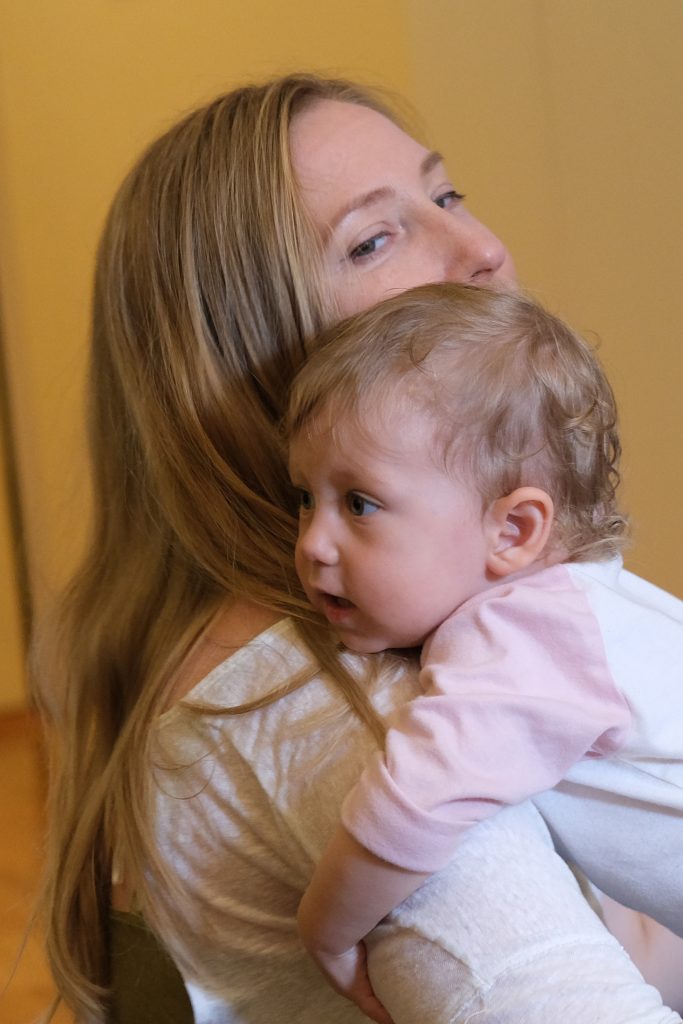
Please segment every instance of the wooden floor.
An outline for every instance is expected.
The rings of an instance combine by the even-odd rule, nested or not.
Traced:
[[[0,1020],[6,1024],[35,1024],[49,1005],[54,992],[38,937],[31,934],[17,965],[17,958],[32,911],[41,860],[42,812],[44,792],[38,730],[22,715],[0,717]],[[61,1009],[53,1019],[56,1024],[74,1024],[72,1015]]]

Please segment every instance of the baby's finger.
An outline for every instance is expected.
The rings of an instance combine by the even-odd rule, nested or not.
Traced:
[[[360,965],[362,969],[358,973],[350,994],[352,999],[364,1014],[377,1024],[393,1024],[393,1020],[386,1009],[374,993],[366,967],[366,952],[363,945],[360,950],[362,959]]]
[[[392,1018],[386,1009],[374,995],[370,995],[356,1000],[356,1003],[361,1011],[368,1017],[377,1024],[394,1024]]]

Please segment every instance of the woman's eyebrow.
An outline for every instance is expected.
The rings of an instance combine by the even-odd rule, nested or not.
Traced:
[[[369,206],[394,194],[395,190],[386,186],[374,189],[355,197],[337,211],[329,226],[329,232],[332,233],[351,213]]]
[[[328,230],[330,234],[352,213],[369,206],[394,194],[395,190],[389,187],[378,187],[353,198],[338,211],[330,223]],[[421,177],[426,176],[434,167],[443,162],[443,155],[437,151],[431,151],[423,159],[420,164],[419,173]]]
[[[421,175],[425,176],[437,165],[444,162],[444,157],[439,151],[430,151],[425,157],[421,163],[420,170]]]

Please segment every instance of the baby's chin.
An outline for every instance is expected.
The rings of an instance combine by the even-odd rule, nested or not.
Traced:
[[[336,634],[343,645],[349,652],[360,655],[365,655],[378,654],[388,649],[391,645],[382,638],[360,636],[344,630],[335,630]]]
[[[362,655],[378,654],[389,651],[411,651],[420,648],[423,641],[410,637],[364,637],[347,633],[343,631],[337,631],[340,640],[346,649],[352,653]]]

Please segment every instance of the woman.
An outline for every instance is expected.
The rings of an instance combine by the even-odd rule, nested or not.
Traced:
[[[99,251],[93,318],[90,412],[95,507],[92,545],[56,619],[55,642],[44,657],[56,681],[45,687],[60,741],[52,802],[52,850],[46,898],[49,952],[58,987],[82,1020],[103,1020],[109,974],[106,936],[109,907],[140,910],[182,969],[199,1024],[227,1021],[356,1021],[363,1016],[329,991],[298,949],[295,910],[344,797],[382,735],[382,717],[416,690],[412,664],[342,658],[303,598],[292,565],[296,526],[278,428],[289,382],[305,355],[307,342],[323,324],[410,285],[448,278],[494,286],[513,281],[513,266],[502,244],[469,215],[437,156],[405,134],[381,104],[354,85],[295,75],[265,86],[238,90],[190,116],[154,144],[127,178],[114,204]],[[472,1013],[528,1024],[568,1010],[574,1019],[673,1021],[581,898],[532,806],[507,811],[475,832],[451,867],[408,901],[374,936],[369,967],[378,993],[396,1021],[466,1020]],[[378,1005],[367,1003],[376,1020],[386,1019]]]

